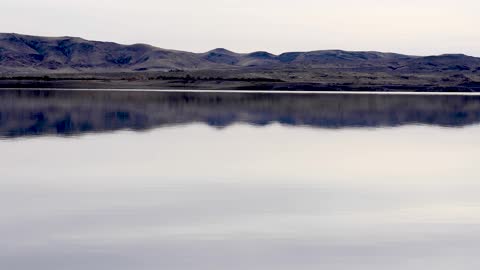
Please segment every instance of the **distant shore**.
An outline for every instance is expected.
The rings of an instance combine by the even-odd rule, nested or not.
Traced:
[[[232,90],[220,89],[216,90],[200,89],[156,89],[152,88],[148,89],[134,88],[104,88],[100,89],[96,88],[23,88],[0,88],[0,91],[23,91],[30,92],[34,91],[51,92],[104,92],[113,93],[117,92],[122,93],[143,93],[178,93],[201,94],[203,93],[208,94],[230,94],[228,93],[237,94],[280,94],[291,95],[289,94],[298,95],[386,95],[409,96],[480,96],[480,92],[431,92],[409,91],[315,91],[293,90]]]
[[[102,89],[197,89],[220,90],[309,91],[357,91],[380,92],[480,92],[480,58],[461,54],[446,54],[427,56],[417,56],[371,51],[320,50],[305,52],[287,52],[277,55],[264,51],[248,53],[237,53],[220,47],[204,53],[197,53],[159,48],[143,44],[125,45],[109,42],[94,41],[71,37],[46,37],[4,33],[0,33],[0,88],[62,88],[77,89],[81,88]]]
[[[344,83],[345,84],[336,84],[316,82],[295,82],[275,81],[218,79],[214,80],[182,79],[136,79],[114,78],[109,79],[105,78],[76,78],[60,77],[56,78],[30,77],[26,77],[4,78],[0,78],[0,89],[4,89],[8,88],[13,89],[38,89],[116,89],[160,89],[183,90],[187,89],[196,90],[227,90],[250,91],[254,90],[263,91],[296,91],[319,92],[466,92],[480,92],[480,85],[453,86],[441,85],[388,84],[368,84],[368,85]]]

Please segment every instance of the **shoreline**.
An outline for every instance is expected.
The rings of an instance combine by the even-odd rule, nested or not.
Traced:
[[[249,92],[253,91],[274,92],[309,92],[313,93],[318,92],[358,92],[379,93],[392,92],[401,93],[405,92],[440,93],[480,93],[480,83],[448,85],[424,81],[390,81],[352,82],[351,80],[343,79],[339,82],[327,81],[307,81],[297,82],[291,81],[275,82],[225,79],[207,80],[189,79],[156,79],[142,78],[130,79],[126,76],[118,75],[120,77],[108,76],[101,78],[71,78],[61,77],[45,79],[37,78],[9,79],[0,79],[0,89],[96,89],[100,90],[119,89],[125,89],[160,90],[181,91],[190,90],[213,91],[240,91]]]
[[[372,95],[400,95],[423,96],[480,96],[480,92],[438,92],[430,91],[432,92],[418,91],[352,91],[345,90],[337,91],[316,91],[294,90],[230,90],[226,89],[222,90],[202,89],[146,89],[134,88],[130,89],[124,88],[100,88],[102,89],[94,88],[31,88],[27,87],[11,88],[0,88],[0,91],[42,91],[89,92],[147,92],[170,93],[227,93],[250,94],[284,94],[313,95]]]

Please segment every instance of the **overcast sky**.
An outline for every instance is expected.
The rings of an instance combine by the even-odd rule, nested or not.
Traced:
[[[148,43],[159,47],[200,52],[220,47],[240,52],[266,50],[274,53],[326,49],[365,50],[388,51],[421,55],[448,53],[463,53],[480,56],[480,22],[479,18],[480,0],[265,0],[81,0],[1,0],[0,32],[12,32],[36,35],[59,36],[79,36],[87,39],[111,41],[128,44],[135,43]]]

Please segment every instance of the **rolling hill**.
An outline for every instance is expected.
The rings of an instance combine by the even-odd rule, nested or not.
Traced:
[[[467,70],[474,71],[480,69],[480,58],[463,55],[448,55],[419,57],[391,53],[369,52],[350,52],[338,50],[331,50],[307,52],[289,52],[277,55],[262,51],[245,54],[236,53],[220,48],[204,53],[195,53],[163,49],[143,44],[125,45],[109,42],[90,41],[74,37],[42,37],[13,34],[0,34],[0,73],[34,73],[38,72],[47,73],[104,72],[189,70],[263,68],[273,69],[292,68],[339,68],[379,70],[398,70],[421,71]]]
[[[316,90],[337,89],[402,90],[414,88],[439,91],[446,89],[476,91],[480,88],[480,58],[459,54],[447,54],[435,56],[416,56],[368,51],[325,50],[306,52],[288,52],[278,55],[263,51],[248,53],[238,53],[219,48],[203,53],[196,53],[158,48],[144,44],[124,45],[111,42],[91,41],[75,37],[43,37],[6,33],[0,35],[0,87],[92,87],[109,88],[113,87],[128,88],[176,88],[231,89],[301,89]],[[81,84],[67,83],[38,83],[44,76],[54,80],[86,78],[92,79],[88,86],[84,80]],[[124,81],[137,81],[137,83],[127,85]],[[33,78],[33,82],[24,83],[26,78]],[[98,80],[108,80],[108,83],[98,84]],[[110,80],[119,80],[116,84]]]

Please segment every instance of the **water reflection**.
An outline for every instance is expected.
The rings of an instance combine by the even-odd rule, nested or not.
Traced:
[[[479,98],[458,96],[403,96],[227,94],[0,91],[0,130],[3,137],[41,136],[35,139],[22,140],[0,139],[0,269],[38,270],[158,270],[250,270],[271,269],[280,270],[355,269],[368,270],[479,269],[480,231],[480,172],[477,167],[480,149]],[[74,139],[40,135],[77,135],[96,132],[108,132],[121,129],[151,130],[147,132],[118,132],[114,134],[91,134]],[[216,127],[232,126],[219,132],[203,123]]]
[[[458,127],[480,123],[480,96],[415,96],[393,95],[351,95],[337,94],[319,95],[309,94],[213,93],[177,93],[86,91],[50,91],[30,90],[14,91],[0,91],[0,137],[14,137],[38,135],[77,135],[88,132],[106,132],[124,129],[143,130],[166,126],[195,123],[204,123],[216,127],[223,127],[238,123],[247,123],[253,125],[266,125],[274,123],[296,126],[308,126],[322,128],[375,127],[392,127],[410,124],[419,124]]]
[[[31,270],[134,270],[226,270],[271,270],[340,270],[351,269],[370,270],[479,269],[480,231],[480,174],[478,166],[480,126],[458,129],[409,126],[400,128],[367,130],[361,129],[330,130],[274,125],[258,128],[247,125],[236,125],[220,132],[203,125],[194,124],[139,133],[135,132],[83,136],[76,140],[53,137],[43,137],[31,140],[0,140],[0,269]]]

